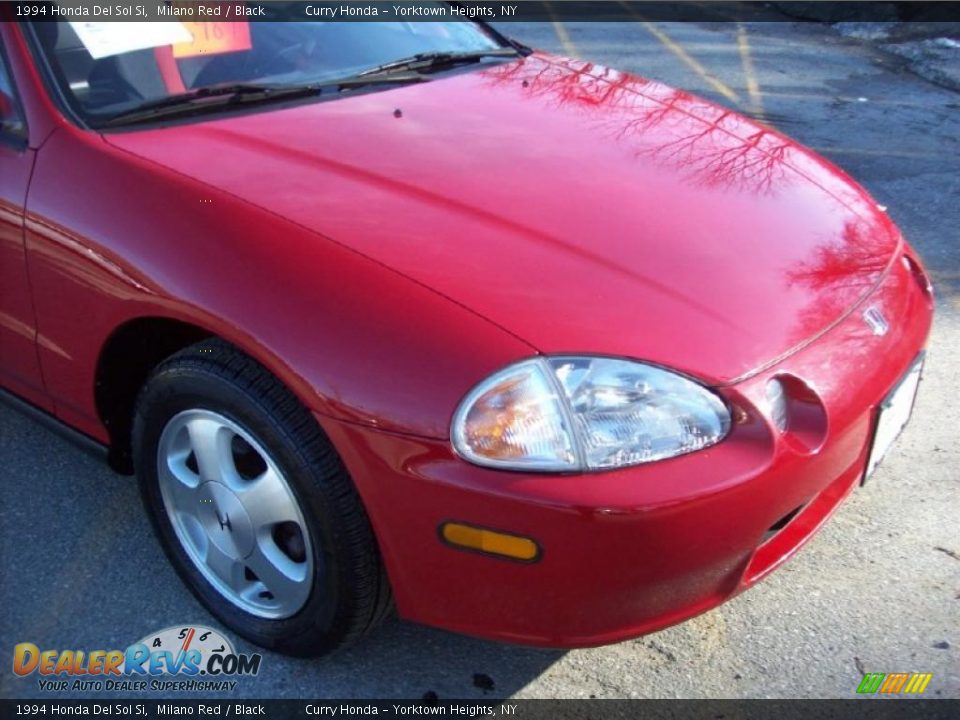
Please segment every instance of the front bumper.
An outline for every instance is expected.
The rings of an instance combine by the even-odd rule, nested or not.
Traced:
[[[932,322],[932,299],[906,265],[897,261],[865,302],[814,343],[745,381],[719,390],[735,409],[735,424],[729,437],[713,448],[670,460],[594,475],[547,475],[505,472],[472,466],[455,456],[448,441],[402,436],[318,417],[340,452],[363,497],[380,544],[400,615],[406,619],[478,636],[538,645],[570,647],[604,644],[650,632],[699,614],[750,586],[788,559],[830,515],[863,475],[878,404],[923,348]],[[824,410],[817,438],[779,435],[763,413],[766,381],[775,376],[793,378],[813,392]],[[437,527],[449,519],[534,538],[544,551],[539,561],[528,565],[459,551],[440,542]],[[864,309],[878,307],[890,322],[887,334],[878,337],[863,319]]]

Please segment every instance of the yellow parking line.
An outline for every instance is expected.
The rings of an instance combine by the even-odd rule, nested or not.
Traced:
[[[694,58],[679,44],[672,39],[653,23],[649,22],[641,15],[633,10],[631,6],[624,2],[620,2],[620,5],[663,45],[695,72],[718,92],[733,103],[740,104],[740,97],[736,92],[712,74],[700,63]]]
[[[557,15],[554,11],[550,2],[544,2],[544,6],[551,20],[555,33],[563,48],[565,53],[572,57],[578,56],[577,49],[565,27]]]
[[[746,80],[746,85],[754,114],[762,118],[764,114],[762,95],[755,71],[747,32],[742,23],[737,23],[737,43]]]

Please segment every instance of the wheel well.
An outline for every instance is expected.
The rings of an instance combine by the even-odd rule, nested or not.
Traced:
[[[111,467],[117,472],[132,475],[133,469],[131,454],[130,438],[134,407],[138,393],[152,370],[163,360],[182,349],[211,336],[209,332],[190,324],[167,318],[152,317],[133,320],[116,329],[102,348],[96,369],[95,386],[95,399],[97,412],[110,437],[108,459]]]

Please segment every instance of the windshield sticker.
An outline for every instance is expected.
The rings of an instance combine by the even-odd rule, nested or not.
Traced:
[[[183,58],[250,50],[252,46],[249,23],[245,21],[235,22],[188,22],[183,24],[192,36],[192,41],[173,45],[173,54],[175,58]]]
[[[192,42],[192,34],[179,22],[69,22],[71,26],[94,60],[138,50]]]

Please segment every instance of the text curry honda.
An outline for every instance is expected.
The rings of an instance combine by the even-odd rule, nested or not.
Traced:
[[[701,613],[750,586],[790,557],[883,457],[910,416],[932,317],[932,289],[919,259],[881,208],[842,172],[770,128],[651,80],[526,49],[479,23],[228,23],[210,33],[180,24],[16,23],[5,6],[0,83],[0,381],[8,397],[106,448],[115,470],[136,473],[157,535],[186,584],[222,623],[258,644],[299,655],[330,651],[367,633],[394,605],[402,618],[490,638],[550,646],[592,645],[640,635]]]

